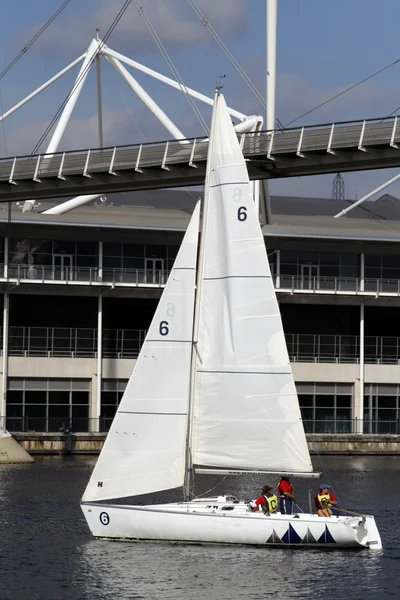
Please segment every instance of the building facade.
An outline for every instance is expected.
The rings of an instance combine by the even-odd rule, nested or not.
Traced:
[[[2,354],[0,418],[10,431],[56,431],[66,426],[75,431],[107,431],[121,398],[190,217],[194,197],[173,191],[136,194],[116,194],[111,205],[88,206],[55,218],[37,213],[24,214],[16,207],[0,214],[0,284],[3,318],[0,343]],[[340,221],[331,217],[343,207],[339,201],[272,198],[272,217],[263,230],[306,431],[316,433],[400,433],[400,242],[400,204],[394,198],[384,197],[372,207],[356,209],[354,217]]]

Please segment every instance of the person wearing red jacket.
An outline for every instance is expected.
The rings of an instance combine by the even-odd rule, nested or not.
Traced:
[[[278,491],[280,512],[283,514],[292,514],[293,510],[293,505],[295,501],[294,490],[292,485],[290,482],[290,478],[286,476],[282,476],[280,481],[278,485]]]
[[[250,502],[250,507],[252,511],[256,511],[261,510],[266,513],[271,514],[275,513],[277,510],[278,501],[276,495],[271,492],[273,488],[271,486],[265,485],[262,490],[262,495],[256,500]]]
[[[320,486],[320,493],[314,497],[314,501],[318,516],[323,517],[329,517],[333,514],[331,508],[333,506],[338,504],[337,500],[333,493],[329,492],[330,487],[332,487],[327,484],[323,483]]]

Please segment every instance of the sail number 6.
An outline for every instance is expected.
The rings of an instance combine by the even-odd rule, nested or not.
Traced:
[[[161,321],[159,327],[159,331],[160,335],[164,336],[168,335],[169,331],[169,325],[167,321]]]
[[[238,208],[237,215],[238,220],[242,222],[246,220],[247,218],[247,207],[243,206],[242,206]]]

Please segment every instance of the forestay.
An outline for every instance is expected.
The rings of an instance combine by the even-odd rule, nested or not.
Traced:
[[[223,97],[219,96],[214,116],[209,150],[203,222],[204,232],[200,261],[202,269],[198,302],[199,311],[195,389],[191,448],[193,464],[212,467],[294,472],[308,472],[312,470],[294,383],[287,352],[282,324],[262,235],[251,192],[247,170]]]
[[[194,212],[134,369],[91,478],[81,501],[91,501],[132,496],[183,486],[184,478],[189,396],[190,368],[192,341],[195,277],[199,223],[199,204]]]

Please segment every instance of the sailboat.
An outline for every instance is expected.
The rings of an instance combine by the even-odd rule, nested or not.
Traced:
[[[132,374],[81,502],[81,507],[92,533],[96,538],[273,546],[350,547],[380,549],[382,545],[374,517],[369,515],[320,517],[313,514],[270,514],[250,511],[247,503],[229,495],[207,498],[192,497],[194,474],[239,475],[259,473],[305,477],[320,475],[313,472],[263,237],[251,192],[246,165],[222,95],[216,91],[210,135],[201,228],[199,204],[195,209]],[[150,504],[127,504],[116,501],[179,488],[184,490],[182,502]]]

